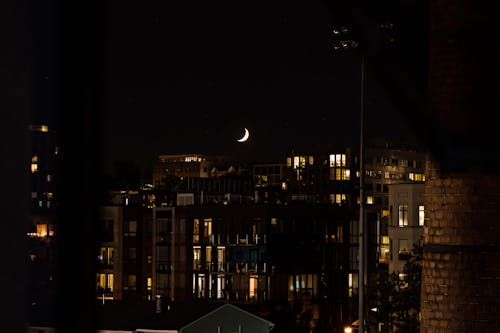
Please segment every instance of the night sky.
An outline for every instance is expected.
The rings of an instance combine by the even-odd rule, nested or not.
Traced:
[[[318,145],[335,143],[356,145],[359,138],[359,124],[361,49],[366,56],[365,77],[365,99],[366,140],[376,140],[418,142],[419,130],[414,117],[424,107],[427,53],[427,9],[417,1],[350,1],[348,5],[338,1],[242,1],[186,2],[152,1],[140,2],[124,0],[104,2],[102,17],[102,44],[95,43],[101,51],[103,90],[102,97],[102,166],[107,171],[111,171],[114,161],[135,161],[144,168],[159,154],[186,153],[204,153],[227,154],[248,160],[279,161],[293,149],[304,149]],[[333,50],[334,37],[333,29],[346,25],[363,47],[354,51],[338,53]],[[391,34],[395,42],[384,47],[384,36],[377,27],[386,20],[395,24]],[[250,130],[250,141],[243,144],[235,142],[243,133],[244,126]],[[38,74],[43,89],[50,89],[50,84],[42,71]],[[43,96],[43,104],[50,108],[50,100]]]

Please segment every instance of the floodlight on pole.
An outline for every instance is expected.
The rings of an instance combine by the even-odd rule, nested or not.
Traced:
[[[360,198],[359,207],[359,223],[358,227],[359,235],[358,258],[359,256],[358,281],[358,321],[359,323],[358,332],[364,332],[365,315],[365,271],[366,263],[365,242],[366,234],[365,236],[364,201],[364,108],[365,62],[363,53],[361,56],[360,81],[360,129],[359,168],[360,172],[359,177],[359,194]],[[355,40],[349,37],[350,32],[348,28],[343,27],[332,30],[336,40],[333,46],[334,51],[345,51],[358,48],[359,43]],[[347,327],[343,330],[348,333],[346,330],[352,330],[352,327]]]

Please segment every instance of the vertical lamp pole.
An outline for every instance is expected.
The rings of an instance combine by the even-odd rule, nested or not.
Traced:
[[[359,332],[364,333],[364,313],[365,304],[364,306],[365,268],[365,245],[364,210],[364,55],[361,55],[361,73],[360,96],[360,150],[359,154],[360,158],[359,160],[360,178],[359,188],[360,193],[359,216],[359,241],[358,254],[359,258],[358,279],[358,289],[359,293],[358,308],[358,314]]]
[[[365,285],[366,249],[366,238],[364,212],[364,125],[364,107],[365,59],[363,54],[361,55],[360,92],[360,141],[359,164],[360,175],[359,192],[360,197],[359,210],[359,238],[358,255],[359,259],[358,278],[358,326],[359,333],[364,333],[365,319]],[[339,29],[334,29],[333,33],[337,39],[333,46],[335,51],[345,51],[358,48],[358,42],[349,38],[350,31],[344,26]]]
[[[359,250],[358,255],[359,259],[358,278],[358,289],[359,293],[358,304],[358,332],[365,333],[365,288],[367,283],[367,279],[365,273],[367,274],[367,261],[368,251],[367,230],[365,230],[365,217],[364,206],[365,202],[364,193],[364,157],[365,153],[364,144],[364,104],[365,66],[365,57],[362,50],[361,53],[360,94],[360,137],[359,168],[360,172],[359,189],[360,200],[359,209]],[[354,49],[358,47],[358,42],[349,37],[350,32],[345,26],[338,29],[334,29],[333,32],[336,39],[333,45],[334,51],[345,51],[350,49]],[[384,22],[378,26],[384,40],[385,45],[394,44],[394,39],[391,33],[394,25],[390,22]]]

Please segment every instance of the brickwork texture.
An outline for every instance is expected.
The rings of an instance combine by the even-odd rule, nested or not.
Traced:
[[[424,253],[421,296],[421,320],[420,333],[500,332],[500,164],[491,162],[499,158],[498,150],[499,122],[498,93],[499,55],[492,43],[498,40],[499,22],[494,16],[491,2],[479,0],[430,0],[429,72],[429,109],[431,117],[429,122],[436,145],[429,148],[426,164],[426,181],[424,191],[424,199],[426,219],[424,229]]]

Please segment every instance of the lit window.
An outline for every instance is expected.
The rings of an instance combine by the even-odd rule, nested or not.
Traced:
[[[346,194],[337,194],[336,193],[335,198],[336,203],[341,204],[346,202]]]
[[[424,226],[425,216],[424,209],[424,205],[419,205],[419,226]]]
[[[199,265],[201,264],[201,247],[199,246],[193,246],[193,269],[197,270]]]
[[[386,210],[382,210],[381,213],[381,217],[385,217],[389,216],[389,210],[385,209]]]
[[[194,219],[193,224],[193,243],[199,243],[199,219]]]
[[[42,237],[46,237],[48,233],[48,228],[47,224],[37,224],[36,226],[37,232],[37,236]]]
[[[207,246],[206,249],[205,253],[206,255],[206,263],[211,263],[212,259],[212,248],[211,246]]]
[[[34,173],[38,171],[38,164],[36,163],[32,163],[31,166],[31,172]]]
[[[358,288],[358,274],[356,273],[349,273],[348,276],[348,295],[349,297],[353,297],[356,292]]]
[[[383,263],[387,262],[390,258],[390,240],[388,236],[382,236],[381,240],[380,251],[379,263]]]
[[[335,180],[349,180],[350,178],[350,170],[348,169],[340,168],[336,168],[335,171]]]
[[[300,274],[298,275],[290,275],[289,278],[288,299],[292,300],[296,297],[300,298],[307,297],[312,297],[316,296],[317,292],[317,274]]]
[[[256,275],[251,275],[249,279],[249,295],[250,299],[254,299],[254,301],[257,297],[258,285],[258,276]]]
[[[209,242],[211,240],[212,232],[212,219],[210,218],[206,218],[208,219],[204,219],[204,225],[203,234],[203,238],[205,242]]]
[[[113,278],[113,274],[111,273],[97,273],[96,276],[96,287],[102,290],[100,291],[104,293],[107,292],[112,293],[114,284]]]
[[[400,204],[398,207],[398,225],[401,227],[408,226],[408,205],[406,204]]]
[[[221,270],[222,269],[225,262],[225,247],[219,247],[221,246],[217,247],[217,262],[219,266],[219,270]]]
[[[346,165],[346,154],[330,154],[329,159],[330,168],[331,167],[345,167]]]
[[[38,161],[38,156],[36,155],[35,154],[32,158],[31,162],[33,163],[37,163]]]
[[[337,228],[337,238],[339,243],[342,243],[343,241],[343,227],[342,225],[338,225]]]
[[[409,180],[416,181],[425,181],[425,175],[421,173],[409,173],[408,176]]]
[[[52,181],[52,177],[49,173],[47,176],[47,182],[51,182]]]
[[[368,197],[367,195],[366,203],[369,204],[373,204],[374,202],[373,196],[369,195]]]
[[[151,277],[147,277],[147,290],[150,291],[152,290],[152,279]]]

